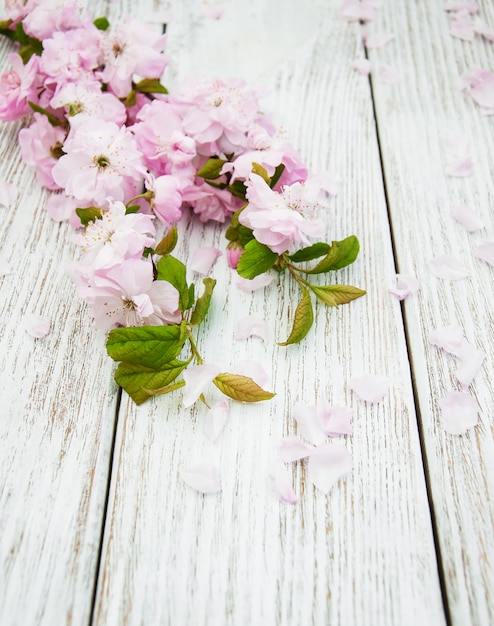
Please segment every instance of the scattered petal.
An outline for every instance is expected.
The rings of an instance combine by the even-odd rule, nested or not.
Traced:
[[[317,408],[316,406],[307,406],[300,403],[296,403],[293,410],[293,415],[298,427],[298,433],[308,441],[317,445],[324,442],[327,436],[323,429],[319,419]]]
[[[462,355],[462,346],[465,339],[462,329],[458,326],[448,326],[436,329],[430,333],[428,338],[430,343],[435,346],[457,356]]]
[[[473,41],[474,39],[475,33],[471,16],[468,12],[462,11],[457,13],[456,14],[451,23],[450,34],[455,37],[465,41]]]
[[[396,287],[389,288],[389,292],[396,297],[401,301],[405,299],[410,295],[417,292],[420,284],[418,280],[415,276],[406,274],[397,274],[395,277],[396,283]]]
[[[206,436],[212,441],[216,441],[223,430],[229,416],[229,411],[230,407],[228,399],[223,399],[215,404],[207,411],[203,425]]]
[[[304,442],[300,438],[293,436],[282,438],[278,445],[277,450],[279,459],[286,463],[298,461],[309,456],[314,451],[315,447]]]
[[[3,179],[0,179],[0,205],[7,208],[11,206],[15,201],[17,197],[18,193],[18,188],[13,184],[8,182]]]
[[[0,276],[5,276],[3,275],[11,274],[13,270],[11,265],[9,262],[2,258],[0,258]]]
[[[438,257],[435,257],[429,261],[429,268],[433,275],[439,278],[447,280],[459,280],[469,276],[469,272],[463,264],[459,260],[452,256],[447,255],[443,255]]]
[[[236,286],[240,289],[244,291],[249,292],[264,288],[270,284],[275,278],[275,274],[271,272],[266,272],[261,274],[253,279],[246,279],[242,277],[238,276],[235,282]]]
[[[383,83],[392,85],[397,83],[401,80],[399,75],[394,68],[388,65],[381,65],[378,69],[378,74],[381,81]]]
[[[362,22],[374,20],[377,14],[376,9],[379,3],[368,0],[360,2],[359,0],[344,0],[341,6],[340,11],[343,18],[349,21],[360,21]]]
[[[475,248],[475,253],[476,257],[488,263],[489,265],[494,266],[494,240],[490,240],[485,242],[484,242]]]
[[[447,135],[445,139],[446,161],[445,171],[447,175],[454,177],[467,177],[473,175],[473,162],[470,153],[470,142],[468,137],[462,133],[455,132]]]
[[[186,384],[183,399],[183,403],[186,408],[194,404],[214,378],[221,372],[221,368],[215,365],[209,364],[203,364],[195,366],[190,366],[182,373]]]
[[[236,331],[235,339],[240,340],[244,340],[252,336],[260,337],[263,341],[267,341],[270,335],[270,329],[268,323],[256,316],[248,316],[239,320]]]
[[[352,421],[354,412],[352,408],[344,406],[330,406],[326,398],[322,397],[320,402],[317,408],[319,421],[324,432],[329,436],[334,437],[344,435],[353,435]]]
[[[485,354],[477,349],[465,340],[463,347],[463,353],[461,357],[461,365],[456,369],[455,376],[462,386],[467,387],[471,384],[474,378],[478,372],[485,358]]]
[[[348,385],[351,390],[362,400],[367,402],[376,403],[382,400],[389,390],[391,385],[391,381],[388,377],[379,375],[365,375],[361,377],[351,379]]]
[[[24,323],[25,329],[32,337],[37,338],[42,338],[46,336],[50,331],[51,327],[51,323],[49,319],[45,317],[35,314],[29,314],[24,317]]]
[[[459,358],[460,360],[460,365],[455,373],[457,380],[464,386],[469,386],[480,368],[485,357],[484,353],[476,349],[476,347],[467,341],[461,328],[457,326],[449,326],[442,328],[436,329],[429,334],[429,342],[434,345]]]
[[[478,416],[479,406],[475,398],[465,392],[451,391],[438,401],[441,410],[443,427],[448,433],[457,435],[466,433],[468,429],[474,427],[478,422]]]
[[[352,64],[352,68],[358,73],[363,76],[368,76],[371,72],[371,62],[367,59],[356,59]]]
[[[481,68],[475,68],[461,75],[461,88],[466,90],[477,104],[481,107],[490,110],[494,109],[494,72],[489,71]]]
[[[295,505],[298,501],[298,497],[296,494],[292,485],[292,479],[291,475],[283,464],[279,463],[275,463],[271,469],[270,474],[273,480],[273,486],[276,494],[282,503]]]
[[[482,220],[478,214],[472,209],[468,206],[464,204],[455,207],[452,211],[453,216],[468,232],[472,232],[479,229],[483,228],[484,225]]]
[[[324,493],[328,493],[335,483],[344,475],[351,471],[353,467],[353,458],[349,451],[344,447],[336,444],[322,444],[315,449],[309,458],[308,465],[308,480]]]
[[[190,269],[195,272],[206,275],[210,270],[218,257],[222,255],[222,253],[218,248],[212,247],[202,247],[196,249],[193,253],[189,265]]]
[[[479,9],[479,4],[475,1],[465,1],[461,0],[459,1],[455,1],[447,2],[444,8],[445,11],[450,12],[456,12],[461,11],[471,13],[476,13]]]
[[[364,37],[364,42],[367,49],[376,49],[380,48],[384,46],[390,42],[395,39],[395,35],[390,33],[383,33],[378,33]]]
[[[202,493],[209,494],[216,493],[221,490],[221,484],[219,472],[217,467],[205,462],[201,462],[192,465],[186,468],[182,469],[181,474],[182,478],[187,485]]]
[[[216,20],[220,19],[224,12],[224,8],[218,4],[210,3],[206,1],[202,5],[202,9],[203,15],[207,18]]]
[[[232,373],[242,375],[252,379],[256,384],[262,387],[269,381],[270,377],[259,361],[253,360],[244,360],[237,363],[232,369]]]
[[[474,22],[474,29],[475,33],[479,34],[489,41],[494,42],[494,28],[489,26],[479,18],[477,17]]]

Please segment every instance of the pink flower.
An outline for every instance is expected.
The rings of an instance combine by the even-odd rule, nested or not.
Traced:
[[[78,208],[87,208],[82,206],[75,198],[61,194],[53,194],[47,199],[45,208],[49,216],[56,222],[68,221],[73,228],[80,228],[81,222],[79,217],[75,211]]]
[[[64,146],[65,155],[61,157],[53,169],[53,177],[59,186],[65,188],[66,192],[81,201],[93,202],[97,205],[103,204],[107,198],[123,201],[127,197],[133,195],[134,187],[144,176],[146,171],[142,162],[142,155],[137,149],[134,138],[125,127],[119,128],[116,123],[95,119],[91,119],[79,125],[70,134]]]
[[[65,130],[60,127],[56,127],[52,126],[45,115],[34,113],[34,121],[29,128],[21,129],[18,136],[19,145],[24,162],[28,165],[35,167],[37,179],[41,185],[55,191],[59,186],[52,174],[54,166],[57,164],[58,155],[65,138]]]
[[[63,31],[78,28],[83,26],[83,21],[78,12],[78,8],[76,4],[67,3],[65,0],[43,0],[42,2],[36,3],[34,8],[30,2],[30,10],[23,21],[25,32],[38,39],[44,40],[52,36],[55,31]]]
[[[241,245],[236,242],[230,242],[227,246],[226,253],[228,265],[233,269],[237,269],[238,262],[240,257],[244,251],[244,249]]]
[[[34,54],[25,66],[20,56],[16,53],[8,54],[8,59],[13,69],[3,74],[0,79],[0,120],[5,121],[11,121],[19,119],[31,111],[28,101],[37,102],[36,83],[38,67],[38,58]]]
[[[315,219],[315,215],[320,206],[320,187],[311,184],[297,183],[284,187],[281,193],[273,191],[259,175],[253,174],[247,184],[247,198],[249,203],[239,216],[240,223],[252,229],[256,239],[267,246],[275,253],[293,252],[296,244],[300,243],[305,245],[309,243],[308,237],[320,237],[324,235],[325,225],[321,220]]]
[[[146,182],[147,189],[153,192],[154,196],[151,200],[151,207],[156,216],[168,227],[180,219],[182,213],[181,209],[182,205],[182,198],[180,181],[176,177],[169,175],[164,175],[154,179],[151,175],[147,177]]]
[[[223,223],[229,217],[238,210],[242,204],[241,200],[233,196],[228,190],[215,188],[204,182],[198,185],[189,185],[183,192],[183,201],[189,203],[193,209],[194,213],[198,215],[201,222],[215,221]]]
[[[131,20],[126,23],[120,23],[109,32],[104,34],[101,46],[103,56],[104,68],[100,74],[101,80],[109,85],[114,93],[119,97],[126,97],[131,89],[134,75],[147,78],[161,78],[168,61],[167,57],[161,53],[165,46],[166,37],[162,35],[157,35],[155,31],[137,20]]]

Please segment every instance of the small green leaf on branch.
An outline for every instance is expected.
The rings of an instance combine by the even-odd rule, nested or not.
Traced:
[[[75,211],[80,220],[82,225],[86,227],[92,222],[97,219],[101,219],[102,215],[102,210],[97,207],[91,207],[87,208],[76,208]]]
[[[290,260],[296,263],[301,262],[312,260],[320,257],[327,254],[331,247],[329,244],[322,242],[317,242],[317,243],[302,249],[289,256]]]
[[[266,246],[254,239],[245,244],[245,249],[240,258],[238,263],[237,270],[240,276],[248,279],[252,279],[272,268],[278,259],[278,254],[275,253]]]
[[[319,299],[329,306],[337,306],[348,303],[366,294],[365,291],[355,287],[347,285],[331,285],[321,286],[309,285],[310,288],[317,297]]]
[[[269,184],[271,188],[274,188],[277,183],[279,180],[285,169],[285,165],[282,163],[277,166]]]
[[[173,384],[172,383],[188,365],[189,361],[182,361],[174,359],[168,363],[164,364],[157,370],[141,365],[125,362],[119,364],[114,376],[116,383],[122,387],[132,398],[137,404],[141,404],[151,396],[155,395],[159,395],[170,392],[183,386],[185,382],[181,380]]]
[[[346,267],[355,261],[358,255],[360,246],[357,237],[353,235],[341,241],[333,241],[326,257],[319,262],[313,269],[303,271],[308,274],[324,273],[333,270],[337,270]]]
[[[226,373],[221,373],[215,377],[212,381],[223,394],[237,401],[250,402],[255,402],[272,399],[276,394],[264,390],[250,378],[242,375]]]
[[[157,93],[164,94],[168,94],[167,88],[163,86],[158,78],[145,78],[140,81],[134,86],[135,91],[140,93],[147,94],[152,94]]]
[[[223,166],[227,161],[216,157],[213,157],[208,159],[208,160],[203,166],[197,173],[196,176],[206,179],[212,180],[218,178],[221,174],[221,170]]]
[[[203,283],[205,288],[203,293],[197,300],[190,319],[190,326],[198,326],[205,318],[210,306],[210,303],[213,291],[217,280],[209,278],[204,278]]]
[[[158,244],[155,249],[155,253],[161,256],[169,254],[174,250],[178,241],[178,230],[176,226],[173,226]]]
[[[296,308],[291,332],[288,338],[285,342],[279,343],[280,346],[284,346],[299,343],[307,334],[312,326],[314,320],[314,316],[310,293],[308,289],[301,287],[303,295]]]
[[[271,180],[268,173],[264,167],[257,163],[252,163],[252,172],[258,175],[269,185],[270,185]]]
[[[236,180],[228,186],[228,189],[232,195],[241,199],[246,200],[246,192],[247,188],[243,181],[239,180]]]

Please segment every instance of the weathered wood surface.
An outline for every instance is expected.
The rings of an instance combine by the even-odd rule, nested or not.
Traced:
[[[89,319],[63,269],[74,253],[68,228],[54,224],[43,211],[45,195],[21,162],[14,140],[18,127],[2,126],[0,175],[23,189],[15,207],[1,208],[1,256],[15,261],[13,274],[1,278],[0,383],[1,387],[0,490],[0,623],[5,624],[258,624],[487,625],[493,622],[492,426],[492,268],[472,257],[471,249],[492,234],[492,117],[484,117],[457,87],[458,75],[473,64],[493,69],[493,43],[452,41],[443,7],[385,2],[373,29],[394,31],[398,40],[370,53],[372,64],[391,64],[403,77],[396,85],[371,84],[351,70],[353,60],[364,56],[358,25],[342,21],[338,3],[287,3],[282,11],[267,2],[224,1],[225,15],[217,21],[204,18],[200,0],[183,3],[148,3],[129,7],[136,15],[159,19],[170,5],[168,84],[175,88],[188,76],[242,76],[271,90],[265,102],[315,171],[337,171],[343,182],[334,203],[327,237],[338,239],[354,232],[361,239],[361,258],[337,279],[369,289],[366,297],[336,311],[318,308],[315,326],[301,347],[275,347],[288,333],[287,313],[294,308],[297,293],[287,281],[250,295],[239,290],[223,256],[212,269],[218,284],[209,321],[198,342],[205,360],[230,368],[243,359],[260,359],[272,376],[270,386],[278,395],[269,404],[235,405],[224,433],[215,445],[202,434],[203,408],[183,409],[180,392],[137,408],[124,397],[116,418],[117,398],[102,335],[92,333]],[[325,497],[309,484],[303,464],[294,467],[293,478],[301,502],[294,507],[279,504],[272,493],[268,473],[279,437],[296,432],[291,409],[297,400],[313,405],[322,391],[332,402],[356,407],[354,436],[339,442],[354,454],[355,470]],[[437,399],[454,385],[454,360],[426,344],[431,328],[459,321],[469,338],[489,356],[471,388],[482,408],[480,425],[464,437],[447,436],[440,426]],[[471,134],[476,166],[474,178],[457,180],[444,176],[443,133],[453,125]],[[220,495],[201,497],[182,483],[179,470],[194,459],[211,459],[220,466],[223,488]],[[376,406],[357,401],[346,386],[351,377],[366,373],[386,373],[394,383],[388,396]],[[429,275],[425,261],[438,252],[459,253],[472,271],[471,279],[446,284]],[[399,270],[416,272],[422,280],[421,290],[402,307],[386,291],[395,270],[388,209]],[[221,230],[185,222],[179,249],[185,259],[197,245],[225,246]],[[271,341],[233,341],[237,321],[250,312],[273,322]],[[461,201],[476,206],[488,225],[484,232],[467,234],[450,216],[450,208]],[[41,341],[32,340],[21,327],[22,316],[32,310],[53,318],[53,332]],[[95,13],[121,14],[124,3],[94,3]],[[482,16],[494,23],[492,7],[484,3]],[[437,560],[445,576],[445,611]],[[2,43],[1,58],[5,68],[7,46]],[[435,519],[436,552],[431,517]]]

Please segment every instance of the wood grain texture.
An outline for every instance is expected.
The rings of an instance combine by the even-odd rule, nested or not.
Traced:
[[[452,622],[458,625],[488,626],[494,622],[494,505],[493,395],[494,369],[492,357],[494,346],[493,317],[493,268],[473,255],[475,247],[493,235],[494,171],[492,161],[494,146],[494,119],[483,114],[468,94],[459,91],[459,76],[474,67],[494,70],[494,45],[478,37],[472,42],[461,41],[450,36],[448,17],[440,3],[389,3],[383,4],[379,19],[370,28],[370,32],[394,32],[396,40],[381,49],[369,52],[374,70],[383,64],[390,64],[401,77],[400,83],[390,86],[375,78],[373,83],[396,252],[400,271],[415,273],[421,280],[421,292],[406,301],[405,309],[431,488]],[[480,425],[463,436],[447,435],[441,425],[438,401],[448,390],[461,388],[454,376],[457,360],[429,345],[428,334],[433,329],[452,324],[461,325],[468,339],[486,354],[487,358],[469,390],[480,404]],[[475,170],[471,178],[452,178],[445,175],[446,156],[445,139],[450,131],[464,133],[469,139]],[[438,254],[450,254],[459,258],[470,271],[470,277],[456,282],[443,281],[432,276],[428,268],[428,260]],[[463,203],[471,206],[483,217],[485,228],[469,234],[451,216],[452,208]],[[494,9],[491,2],[480,2],[480,16],[488,23],[494,23]]]
[[[192,69],[196,75],[242,75],[273,87],[268,101],[314,171],[336,170],[342,177],[341,190],[334,202],[327,236],[337,239],[355,232],[362,241],[361,259],[334,279],[368,288],[368,296],[336,311],[318,307],[315,326],[301,347],[277,348],[275,341],[287,338],[287,317],[298,299],[293,286],[281,279],[277,286],[249,295],[238,290],[222,256],[212,272],[218,283],[209,320],[198,341],[206,362],[217,362],[228,370],[245,358],[261,360],[272,377],[269,387],[278,393],[274,401],[257,405],[235,404],[221,441],[212,445],[202,434],[203,408],[183,409],[180,394],[159,398],[138,408],[125,399],[120,413],[95,617],[95,624],[234,625],[262,624],[441,625],[444,619],[400,307],[386,292],[386,282],[394,269],[369,85],[350,69],[353,58],[364,53],[357,39],[357,27],[341,21],[337,8],[304,2],[303,11],[294,2],[281,13],[260,0],[246,5],[225,1],[225,14],[217,23],[202,20],[200,2],[177,3],[169,28],[170,84],[176,86]],[[305,465],[294,466],[293,479],[301,499],[296,508],[279,504],[272,493],[268,473],[279,437],[296,432],[291,411],[296,400],[313,405],[323,391],[333,403],[356,407],[355,436],[338,442],[353,451],[356,469],[325,497],[307,482]],[[223,490],[219,496],[200,496],[180,480],[180,469],[199,458],[213,461],[220,467]],[[345,386],[351,377],[366,373],[386,373],[394,382],[388,396],[376,406],[358,402]],[[244,343],[232,340],[238,322],[245,314],[257,314],[271,322],[274,337],[265,344],[253,338]],[[225,245],[219,228],[199,227],[186,221],[179,248],[185,259],[197,245]],[[215,393],[207,390],[208,401],[215,401]]]

